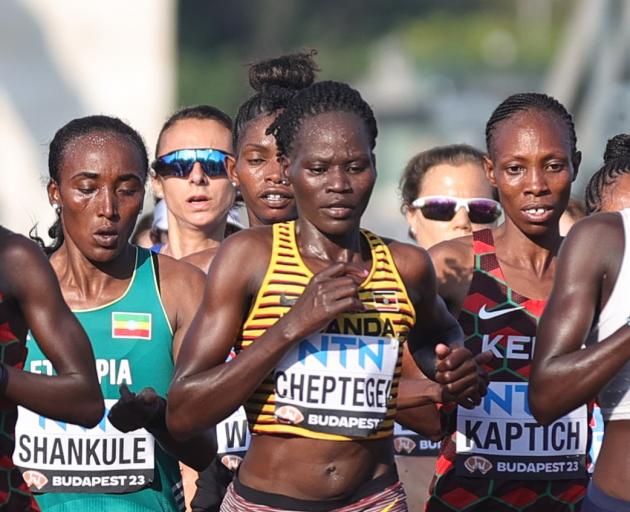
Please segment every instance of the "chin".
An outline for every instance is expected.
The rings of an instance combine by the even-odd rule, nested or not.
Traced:
[[[112,261],[116,259],[123,251],[126,245],[126,244],[121,247],[117,246],[113,248],[100,247],[94,248],[88,252],[84,252],[85,256],[91,261],[98,263],[107,263]]]

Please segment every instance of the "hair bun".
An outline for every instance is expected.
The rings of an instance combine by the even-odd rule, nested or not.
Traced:
[[[630,135],[623,133],[616,135],[607,142],[604,154],[604,162],[608,163],[614,160],[621,159],[630,159]]]
[[[296,91],[309,86],[314,82],[316,74],[319,69],[313,58],[317,54],[316,50],[310,50],[312,51],[286,55],[271,59],[260,61],[251,66],[249,72],[249,82],[251,86],[256,92],[261,93],[279,89]]]

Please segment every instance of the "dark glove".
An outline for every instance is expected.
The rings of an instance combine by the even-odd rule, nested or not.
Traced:
[[[166,400],[158,395],[153,388],[147,387],[142,390],[137,394],[130,391],[126,384],[122,384],[119,389],[121,397],[110,410],[108,414],[108,418],[112,425],[122,432],[126,433],[141,428],[145,428],[149,429],[150,427],[164,424],[166,408]]]

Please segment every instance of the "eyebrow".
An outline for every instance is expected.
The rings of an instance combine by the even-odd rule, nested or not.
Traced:
[[[253,150],[259,150],[268,151],[271,149],[271,145],[265,145],[249,143],[242,148],[242,151]]]
[[[69,178],[72,179],[84,178],[91,179],[98,179],[101,175],[99,173],[92,171],[82,171]],[[131,179],[136,179],[142,181],[138,174],[129,172],[131,173],[126,173],[121,175],[118,179],[120,181],[127,181]]]

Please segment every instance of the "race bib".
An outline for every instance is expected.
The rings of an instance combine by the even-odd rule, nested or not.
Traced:
[[[523,382],[491,382],[481,405],[471,410],[459,407],[457,411],[456,455],[456,471],[459,476],[506,479],[531,479],[540,480],[585,478],[585,458],[588,433],[587,406],[580,407],[547,426],[540,425],[531,414],[528,403],[528,384]]]
[[[97,493],[128,493],[150,486],[154,477],[154,437],[143,429],[123,434],[107,420],[107,414],[116,400],[105,400],[105,415],[96,427],[89,429],[76,425],[48,419],[20,406],[16,429],[16,444],[12,460],[22,471],[25,480],[33,492],[50,493],[56,492]]]
[[[242,461],[249,446],[251,440],[245,409],[241,407],[230,416],[216,426],[218,450],[217,456],[222,463],[229,469],[235,471]]]
[[[275,415],[279,422],[294,424],[311,431],[355,437],[366,437],[376,432],[386,416],[398,354],[399,342],[396,338],[319,333],[303,340],[292,348],[277,365],[274,374],[276,399],[275,404]]]
[[[401,425],[395,422],[394,429],[394,438],[393,442],[395,455],[402,456],[430,456],[438,454],[441,443],[440,441],[432,441],[417,433],[411,430],[406,429]]]

